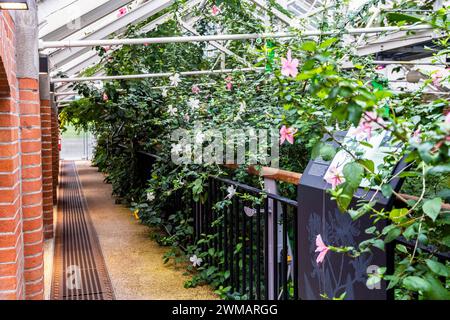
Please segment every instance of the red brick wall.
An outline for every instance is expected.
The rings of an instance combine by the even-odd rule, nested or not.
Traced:
[[[24,270],[26,294],[26,299],[42,299],[44,294],[43,289],[43,277],[44,273],[43,256],[43,194],[41,156],[41,122],[39,94],[39,84],[37,79],[19,79],[19,85],[21,138],[22,182],[22,205],[24,244]]]
[[[53,154],[52,145],[52,112],[49,100],[41,100],[41,116],[42,138],[42,171],[43,193],[44,226],[44,235],[46,239],[53,237],[53,166],[52,156]]]
[[[0,241],[0,299],[21,299],[25,296],[23,271],[24,267],[21,195],[21,173],[19,151],[20,147],[19,130],[19,113],[17,79],[15,74],[14,25],[10,16],[6,13],[0,11],[0,121]]]
[[[38,79],[16,79],[16,72],[14,29],[14,24],[8,13],[0,10],[0,299],[43,299],[43,227],[42,192],[41,143],[41,126]]]
[[[57,111],[57,107],[53,106],[52,109],[52,157],[53,187],[53,204],[56,205],[57,203],[57,188],[59,177],[59,150],[58,146],[59,140],[59,123]]]

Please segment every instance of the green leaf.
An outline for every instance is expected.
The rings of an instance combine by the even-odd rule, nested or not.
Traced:
[[[433,198],[435,199],[425,201],[422,208],[424,213],[428,216],[434,221],[435,221],[440,212],[442,203],[442,199],[440,198]]]
[[[336,153],[336,151],[334,147],[332,145],[328,144],[322,144],[321,148],[320,149],[320,155],[324,161],[328,161],[332,160]]]
[[[375,167],[374,162],[371,160],[358,160],[358,164],[359,163],[365,168],[369,170],[369,172],[374,173]]]
[[[376,226],[372,226],[372,227],[367,228],[365,231],[366,234],[374,234],[376,230]]]
[[[388,13],[387,15],[388,21],[393,22],[405,22],[409,24],[412,24],[423,21],[418,17],[417,17],[400,13],[392,12],[394,13]]]
[[[328,48],[329,47],[337,41],[337,38],[329,38],[325,40],[319,45],[319,48],[324,49]]]
[[[395,229],[391,229],[387,234],[384,240],[385,243],[389,243],[396,239],[400,236],[401,232],[402,231],[398,228],[393,228]]]
[[[364,171],[363,167],[359,164],[355,162],[352,162],[345,165],[343,171],[344,176],[347,183],[353,188],[358,188],[361,182],[363,177]]]
[[[450,171],[450,164],[442,164],[444,165],[439,165],[431,167],[427,172],[427,174],[434,175],[438,174],[442,174],[449,173]]]
[[[450,235],[445,236],[444,238],[442,238],[441,242],[448,247],[450,247]]]
[[[373,243],[373,246],[383,251],[385,250],[385,245],[384,241],[380,239],[376,239]]]
[[[381,188],[382,193],[384,197],[388,198],[392,195],[393,191],[392,186],[389,184],[383,184]]]
[[[303,50],[311,52],[315,51],[317,47],[316,42],[312,41],[304,41],[306,42],[302,43],[301,48]]]
[[[406,253],[407,255],[408,251],[406,246],[401,244],[397,244],[396,246],[396,250],[398,250],[399,252]]]
[[[400,209],[394,209],[389,213],[389,217],[392,221],[396,223],[400,223],[409,211],[407,208],[402,208]]]
[[[426,292],[430,290],[431,288],[431,284],[426,280],[420,277],[416,276],[407,276],[403,281],[403,286],[407,289],[413,291],[419,291]]]
[[[424,297],[425,299],[434,300],[450,300],[450,291],[443,287],[442,283],[437,279],[430,273],[426,273],[425,276],[426,281],[430,284],[431,288],[427,291],[425,291]]]
[[[443,264],[439,262],[429,259],[425,260],[425,261],[429,269],[436,274],[440,276],[447,277],[449,277],[450,275],[449,268],[447,267]]]

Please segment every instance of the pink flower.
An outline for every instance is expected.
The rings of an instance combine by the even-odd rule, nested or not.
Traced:
[[[431,75],[433,85],[439,87],[441,85],[441,81],[444,76],[443,72],[440,70],[439,70],[434,73],[433,72],[432,77]]]
[[[376,122],[380,124],[384,124],[384,120],[380,117],[379,117],[377,113],[372,111],[373,112],[365,112],[363,116],[363,119],[368,122],[370,123],[372,122]]]
[[[372,131],[377,123],[380,124],[384,124],[384,122],[382,118],[378,116],[376,112],[365,112],[358,127],[357,128],[355,133],[359,136],[360,139],[370,139],[372,135]]]
[[[316,244],[317,248],[316,248],[315,252],[319,252],[319,254],[316,259],[316,263],[318,264],[322,263],[329,249],[324,243],[320,234],[319,233],[316,237]]]
[[[197,94],[201,93],[200,92],[200,88],[196,85],[193,85],[191,91],[192,89],[192,93]]]
[[[327,173],[324,178],[326,182],[332,185],[332,189],[335,189],[336,187],[346,181],[340,170],[334,166],[332,168],[331,166],[329,170]]]
[[[213,16],[216,16],[220,14],[221,12],[220,8],[215,5],[213,5],[211,9],[211,12]]]
[[[291,55],[291,51],[290,49],[287,53],[287,58],[281,58],[282,67],[281,74],[287,77],[289,76],[296,77],[298,73],[298,69],[299,61],[298,59],[292,59]]]
[[[107,92],[103,93],[103,101],[105,102],[109,101],[109,98],[107,94],[105,93]]]
[[[414,131],[412,137],[412,141],[416,143],[421,143],[421,136],[420,138],[421,133],[420,129],[418,129]]]
[[[104,46],[102,47],[105,52],[107,52],[112,48],[109,46]]]
[[[356,129],[355,133],[358,137],[358,139],[362,140],[368,138],[366,139],[370,139],[372,134],[372,130],[373,128],[371,122],[361,121],[359,125]]]
[[[386,68],[386,65],[377,65],[375,68],[375,70],[382,70]]]
[[[123,16],[127,13],[127,8],[125,7],[123,7],[119,9],[118,12],[117,17],[119,18]]]
[[[226,89],[229,91],[231,91],[233,87],[232,79],[234,79],[230,76],[229,76],[225,78],[226,84]]]
[[[294,135],[297,131],[296,129],[290,128],[286,128],[286,126],[282,126],[282,127],[280,130],[280,143],[283,144],[286,140],[291,144],[295,143],[294,142]]]

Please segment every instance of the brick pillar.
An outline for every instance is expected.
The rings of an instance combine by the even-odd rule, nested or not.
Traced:
[[[24,270],[26,293],[26,299],[43,299],[43,276],[44,272],[43,257],[43,214],[41,152],[41,125],[38,80],[29,78],[19,78],[20,113],[21,136],[22,192],[22,203],[23,223],[24,245]]]
[[[46,239],[53,237],[53,180],[52,137],[52,113],[50,104],[50,100],[41,100],[41,117],[42,139],[42,167],[43,199],[44,225],[44,235]]]
[[[19,86],[20,129],[21,167],[22,194],[23,242],[25,293],[25,299],[44,299],[43,232],[43,211],[41,149],[41,130],[39,84],[38,33],[36,1],[28,1],[29,11],[14,11],[16,57],[17,63],[16,73]]]
[[[0,300],[9,299],[23,299],[25,290],[23,272],[24,267],[21,198],[20,192],[21,184],[19,121],[19,110],[17,100],[17,80],[15,75],[16,65],[15,54],[14,23],[8,12],[0,11],[0,221]]]
[[[59,150],[58,146],[59,138],[59,125],[57,105],[53,104],[51,118],[52,116],[52,160],[53,190],[53,204],[56,205],[57,203],[57,188],[59,176]]]

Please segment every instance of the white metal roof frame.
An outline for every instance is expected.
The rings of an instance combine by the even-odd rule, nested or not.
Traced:
[[[48,0],[41,0],[38,5],[43,8],[40,18],[41,33],[40,48],[59,48],[49,55],[51,69],[63,71],[71,76],[75,75],[89,66],[99,62],[100,58],[88,47],[100,45],[106,46],[113,45],[155,43],[172,43],[198,41],[207,41],[222,52],[235,57],[239,61],[248,66],[244,58],[238,56],[216,41],[224,41],[250,39],[255,39],[263,37],[289,37],[293,35],[288,32],[258,35],[226,35],[202,36],[188,23],[182,23],[182,26],[195,36],[136,39],[106,39],[112,34],[119,34],[130,24],[138,23],[167,8],[174,3],[174,0]],[[403,28],[395,27],[374,27],[370,28],[368,23],[368,28],[347,29],[348,34],[365,34],[385,32],[390,31],[395,33],[386,35],[379,39],[365,44],[358,52],[361,55],[369,54],[416,43],[428,38],[433,39],[440,36],[431,30],[430,26],[420,25]],[[79,2],[86,2],[86,6],[72,19],[64,25],[57,21],[51,25],[45,20],[50,18],[58,12],[63,12]],[[246,0],[255,3],[258,7],[267,11],[270,10],[275,17],[288,26],[296,26],[296,21],[285,14],[276,9],[267,7],[266,0]],[[139,6],[102,26],[97,23],[99,19],[113,15],[117,9],[131,3],[140,4]],[[321,1],[301,1],[306,2],[301,5],[305,12],[304,16],[311,16],[325,9],[316,6],[322,5]],[[158,18],[142,28],[142,32],[146,32],[167,21],[174,16],[171,12]],[[305,36],[312,36],[326,34],[315,30],[304,31]],[[188,6],[202,5],[205,0],[192,0],[187,2]],[[418,31],[417,36],[406,39],[408,34],[405,30],[413,30]],[[65,85],[57,88],[67,90],[69,86]],[[206,70],[190,72],[203,74]],[[75,22],[79,24],[76,29],[72,27]],[[48,8],[54,6],[53,12]],[[148,77],[148,74],[138,76]],[[160,76],[167,75],[161,72]],[[299,1],[286,1],[290,3]],[[360,37],[358,43],[364,38]],[[83,36],[78,36],[84,32]],[[132,77],[137,75],[128,75]],[[69,79],[78,79],[73,77]]]

